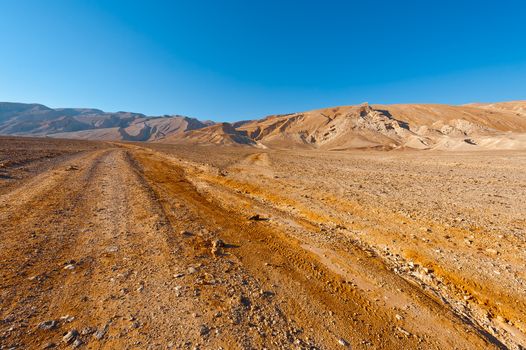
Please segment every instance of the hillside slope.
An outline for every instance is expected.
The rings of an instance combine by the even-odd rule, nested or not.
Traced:
[[[526,147],[522,134],[526,132],[526,116],[506,110],[493,110],[471,106],[427,105],[372,105],[365,104],[358,106],[344,106],[270,117],[245,123],[239,126],[238,130],[244,131],[253,139],[268,147],[287,148],[306,148],[336,150],[359,148],[394,148],[405,147],[421,149],[467,149],[507,145],[505,148]],[[487,138],[494,138],[493,142],[487,142]],[[500,142],[506,139],[514,142]]]
[[[248,145],[255,146],[256,142],[252,138],[248,137],[246,132],[238,130],[232,125],[229,123],[219,123],[202,128],[196,129],[185,132],[182,134],[173,134],[159,141],[165,143],[178,143],[201,144],[226,145]]]
[[[465,150],[494,149],[526,149],[526,101],[497,103],[479,103],[461,106],[430,104],[369,105],[342,106],[282,115],[274,115],[261,119],[227,123],[202,122],[196,119],[177,115],[172,116],[152,117],[137,113],[125,112],[107,113],[97,109],[66,108],[54,109],[38,104],[0,103],[0,134],[96,140],[133,141],[219,145],[237,145],[287,149],[307,149],[342,150],[366,148],[387,149],[410,148],[416,149]]]
[[[36,136],[46,136],[62,138],[102,140],[151,141],[161,139],[169,135],[181,134],[187,131],[204,127],[210,124],[209,122],[201,122],[196,119],[177,115],[160,117],[149,117],[139,113],[124,112],[108,113],[97,109],[65,108],[54,109],[38,104],[8,103],[0,103],[0,134],[7,135]]]
[[[488,103],[476,103],[465,105],[470,106],[491,110],[502,112],[508,112],[513,113],[518,116],[526,116],[526,101],[509,101],[511,102]]]

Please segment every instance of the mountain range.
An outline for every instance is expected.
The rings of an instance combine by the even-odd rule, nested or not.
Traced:
[[[366,103],[360,105],[335,107],[282,115],[274,115],[259,119],[228,123],[216,123],[179,115],[149,116],[140,113],[124,112],[108,113],[98,109],[82,108],[61,108],[53,109],[40,104],[29,104],[4,102],[0,104],[0,135],[9,135],[101,140],[156,142],[182,144],[248,146],[265,148],[342,150],[364,148],[389,149],[405,148],[420,149],[464,150],[487,149],[526,149],[526,101],[496,103],[475,103],[461,106],[429,104],[370,105]]]

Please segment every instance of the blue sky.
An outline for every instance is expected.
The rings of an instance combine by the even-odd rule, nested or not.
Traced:
[[[0,101],[37,102],[53,107],[92,107],[112,111],[122,110],[140,112],[151,115],[181,114],[219,121],[229,121],[367,101],[371,103],[445,103],[458,104],[476,101],[497,101],[526,99],[526,1],[432,1],[329,1],[128,1],[36,0],[18,1],[0,0]]]

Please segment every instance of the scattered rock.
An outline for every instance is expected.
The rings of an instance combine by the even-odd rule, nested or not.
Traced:
[[[109,326],[107,325],[106,325],[101,329],[99,330],[94,333],[94,337],[98,340],[101,340],[106,334],[108,330]]]
[[[429,274],[433,272],[433,269],[432,268],[428,268],[424,267],[423,270],[423,271],[425,274]]]
[[[186,237],[193,236],[193,233],[189,231],[184,230],[179,233],[183,236],[188,236]]]
[[[63,340],[66,344],[70,344],[74,342],[79,335],[78,331],[75,329],[73,329],[64,335]]]
[[[71,270],[75,269],[75,265],[71,264],[69,264],[63,267],[65,268],[62,269],[67,270]]]
[[[410,337],[411,335],[411,333],[400,327],[397,327],[397,330],[401,333],[407,337]]]
[[[92,327],[87,326],[89,327],[85,327],[81,330],[80,334],[83,335],[88,335],[92,334],[96,332],[96,328]]]
[[[56,343],[50,342],[51,343],[47,343],[41,348],[44,349],[51,349],[56,347],[57,345]]]
[[[197,269],[193,267],[189,267],[187,270],[189,274],[193,274],[197,272]]]
[[[345,339],[341,338],[339,339],[338,340],[338,344],[342,346],[349,346],[349,344]]]
[[[119,249],[119,247],[117,246],[111,246],[107,248],[106,247],[106,252],[113,253],[118,251]]]
[[[212,246],[215,247],[221,248],[225,247],[225,243],[220,239],[217,239],[212,242]]]
[[[61,321],[69,323],[73,321],[76,318],[73,316],[66,315],[61,317],[60,318]]]
[[[54,320],[50,320],[42,322],[41,322],[38,327],[41,329],[46,330],[50,330],[56,327],[57,326],[57,322]]]
[[[200,326],[200,335],[203,337],[208,335],[210,331],[209,327],[208,326],[203,324],[203,325]]]
[[[77,348],[81,346],[83,343],[83,341],[79,338],[75,339],[75,340],[72,345],[73,348]]]
[[[67,169],[64,170],[69,171],[74,171],[79,170],[79,167],[75,165],[71,165],[65,168]]]
[[[225,245],[223,241],[219,239],[215,240],[212,243],[211,253],[216,257],[222,254],[222,249]]]
[[[486,252],[492,255],[497,255],[500,253],[495,249],[489,248],[485,250],[487,251]]]
[[[250,299],[246,297],[241,295],[239,298],[239,303],[246,308],[250,308],[251,304],[251,303]]]
[[[403,316],[402,316],[398,314],[397,315],[396,313],[395,318],[400,321],[403,320]]]
[[[271,219],[263,217],[258,214],[256,214],[254,215],[249,217],[249,220],[256,221],[267,221]]]
[[[274,296],[274,292],[270,291],[260,290],[260,296],[265,297],[269,297]]]

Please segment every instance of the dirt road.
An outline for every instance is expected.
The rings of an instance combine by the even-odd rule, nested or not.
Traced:
[[[279,209],[270,198],[262,199],[255,188],[233,186],[226,175],[166,153],[137,146],[114,144],[81,153],[58,163],[45,171],[16,183],[0,196],[0,343],[2,349],[26,349],[83,347],[91,349],[180,349],[338,349],[455,349],[518,348],[522,338],[497,337],[472,318],[463,316],[443,298],[393,270],[386,259],[349,236],[333,244],[320,235],[319,224],[323,218]],[[231,166],[249,176],[274,177],[267,155],[255,155]],[[248,175],[246,168],[254,169],[254,162],[262,173]],[[291,200],[284,196],[273,200],[285,206]]]

